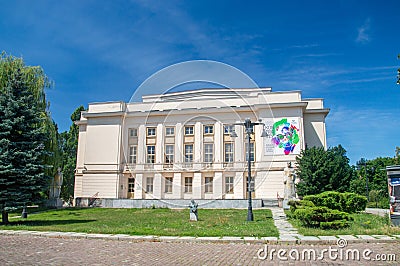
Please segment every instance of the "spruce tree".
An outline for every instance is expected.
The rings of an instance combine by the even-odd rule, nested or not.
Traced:
[[[45,155],[45,145],[47,138],[43,126],[44,125],[41,114],[41,109],[27,85],[21,73],[20,69],[8,75],[7,83],[0,96],[0,208],[2,211],[2,219],[3,223],[8,223],[8,210],[17,207],[22,207],[28,204],[35,203],[41,198],[40,194],[48,187],[49,179],[45,174],[45,166],[42,161]]]

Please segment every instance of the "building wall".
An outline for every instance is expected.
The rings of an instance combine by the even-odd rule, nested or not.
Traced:
[[[224,127],[249,118],[253,121],[261,120],[269,131],[269,136],[262,138],[263,125],[256,125],[251,140],[254,145],[254,155],[255,161],[251,164],[255,190],[253,196],[260,199],[275,199],[278,194],[283,197],[283,169],[289,161],[294,162],[296,157],[305,146],[326,146],[325,117],[330,110],[323,108],[322,99],[301,100],[301,92],[272,93],[269,89],[261,89],[261,93],[248,89],[236,89],[227,91],[214,89],[144,97],[142,103],[126,103],[119,102],[90,104],[87,112],[82,113],[82,119],[77,123],[80,127],[75,188],[75,198],[91,197],[96,194],[101,198],[168,199],[245,199],[247,194],[246,136],[243,125],[232,126],[239,137],[233,138],[224,132]],[[292,152],[286,155],[282,148],[272,145],[272,128],[285,130],[277,125],[285,121],[296,128],[299,140]],[[225,144],[229,142],[233,143],[233,162],[225,163]],[[185,162],[185,147],[189,145],[193,145],[193,161],[189,163]],[[167,163],[166,145],[173,145],[173,163]],[[185,126],[193,126],[194,135],[185,134]],[[149,146],[155,146],[154,158],[147,155]],[[166,136],[166,127],[174,127],[173,136]],[[206,163],[207,154],[206,144],[214,159]],[[205,131],[205,126],[213,126],[212,135]],[[132,150],[131,146],[135,146],[137,156],[131,156]],[[174,179],[171,185],[166,181],[166,177]],[[232,186],[234,191],[225,191]],[[129,185],[129,178],[135,182]],[[190,180],[192,185],[189,191]]]

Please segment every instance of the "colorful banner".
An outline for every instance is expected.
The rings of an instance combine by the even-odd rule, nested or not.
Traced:
[[[300,143],[301,139],[299,119],[298,116],[294,118],[286,118],[264,119],[263,122],[265,124],[265,128],[267,132],[267,136],[264,140],[264,155],[288,155],[293,154],[297,155],[300,154]]]

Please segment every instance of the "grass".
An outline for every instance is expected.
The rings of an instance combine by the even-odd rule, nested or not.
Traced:
[[[332,235],[387,235],[400,234],[400,227],[395,227],[389,225],[388,217],[383,217],[371,214],[361,213],[351,214],[349,215],[354,219],[349,227],[341,229],[335,230],[323,230],[319,228],[311,228],[302,226],[299,220],[295,219],[289,219],[289,221],[292,225],[298,229],[299,234],[310,236],[314,236],[323,235],[327,236]]]
[[[28,214],[28,219],[12,218],[9,225],[0,225],[0,229],[26,230],[49,231],[60,231],[64,232],[68,231],[90,233],[145,235],[186,236],[240,236],[238,237],[251,236],[259,237],[266,236],[278,236],[278,232],[273,221],[271,211],[266,209],[262,210],[254,210],[254,222],[246,222],[247,210],[227,209],[199,209],[199,221],[195,222],[189,222],[189,210],[163,209],[118,209],[96,208],[68,208],[59,210],[50,210],[34,214]]]

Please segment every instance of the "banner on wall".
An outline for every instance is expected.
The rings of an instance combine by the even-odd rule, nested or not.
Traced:
[[[300,154],[300,143],[301,139],[299,119],[298,117],[287,117],[285,118],[263,119],[263,123],[265,124],[265,129],[267,132],[267,136],[264,140],[264,155],[288,155],[293,154],[297,155]]]

